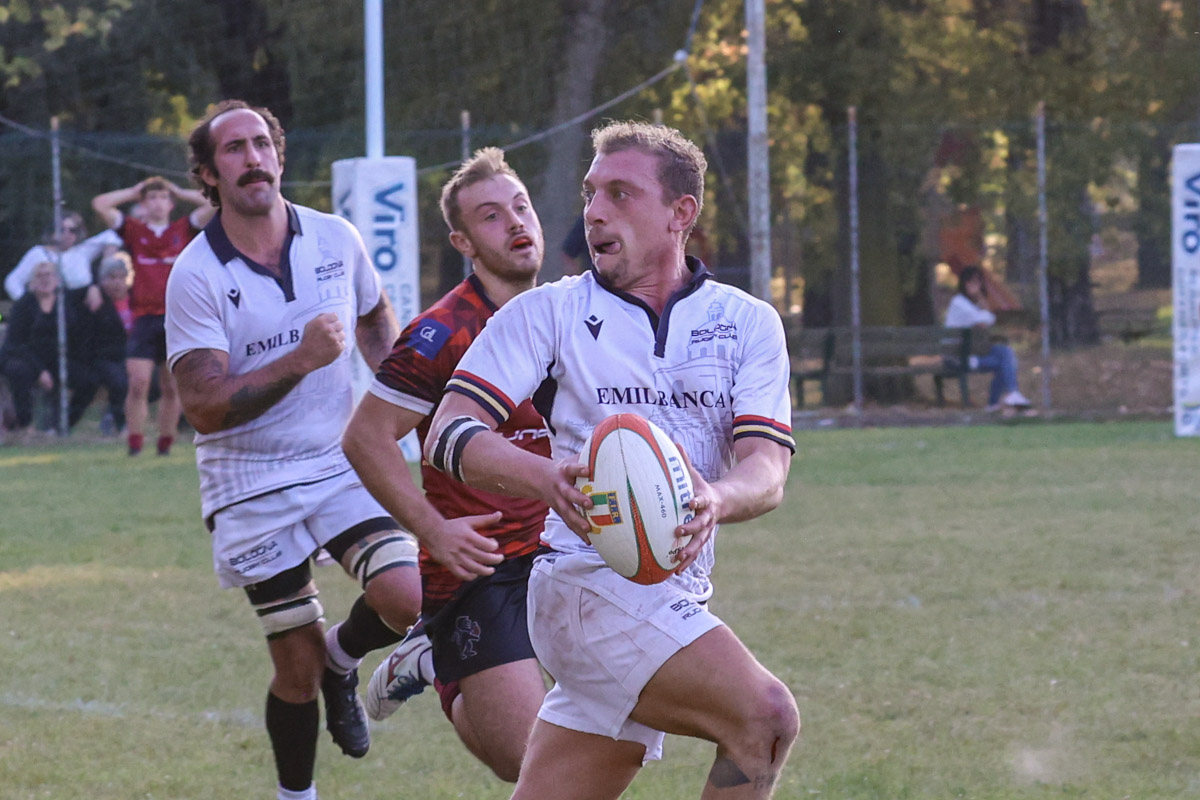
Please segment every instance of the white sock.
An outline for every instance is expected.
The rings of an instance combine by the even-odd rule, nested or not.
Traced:
[[[337,632],[343,623],[339,622],[328,630],[325,635],[327,651],[326,666],[337,674],[343,675],[357,669],[362,660],[351,656],[345,652],[338,641]]]
[[[315,784],[311,784],[307,789],[296,791],[288,790],[281,786],[277,786],[277,800],[319,800],[315,787]]]

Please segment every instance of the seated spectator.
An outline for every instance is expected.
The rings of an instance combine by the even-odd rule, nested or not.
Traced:
[[[30,248],[3,281],[5,289],[11,299],[19,300],[25,293],[35,267],[43,262],[60,263],[65,287],[69,290],[90,288],[86,297],[90,308],[98,308],[101,301],[99,288],[94,285],[92,265],[98,257],[115,253],[122,245],[121,238],[109,229],[87,239],[82,217],[77,212],[65,212],[57,235],[48,236],[45,243]]]
[[[0,374],[8,380],[16,421],[16,430],[24,437],[32,423],[33,393],[35,388],[51,394],[58,389],[58,351],[57,294],[59,278],[56,266],[53,262],[41,262],[34,267],[28,288],[10,310],[5,340],[0,349]],[[68,388],[72,394],[68,412],[68,424],[73,426],[83,414],[95,393],[87,363],[73,357],[69,351],[67,376]],[[79,289],[69,295],[66,303],[69,338],[72,327],[78,324],[72,307],[84,302],[85,289]],[[58,404],[54,403],[56,418]]]
[[[993,373],[987,410],[994,411],[1007,407],[1018,408],[1028,408],[1032,403],[1018,391],[1018,363],[1013,348],[999,339],[993,341],[987,354],[980,356],[971,356],[969,365],[970,371],[989,372]],[[948,307],[945,322],[945,327],[987,329],[995,324],[996,318],[989,305],[983,272],[978,266],[967,266],[960,272],[958,289]]]
[[[128,386],[125,358],[128,335],[134,322],[129,299],[130,272],[127,257],[121,253],[102,259],[99,270],[99,283],[102,294],[102,305],[94,312],[89,311],[84,304],[76,307],[79,324],[72,332],[71,343],[79,342],[74,352],[87,359],[92,374],[92,392],[103,387],[107,395],[108,407],[101,421],[101,432],[107,435],[121,432],[125,426],[125,412],[124,407]]]

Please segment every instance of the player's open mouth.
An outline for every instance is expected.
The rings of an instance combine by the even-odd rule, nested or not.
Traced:
[[[620,253],[623,245],[618,241],[605,241],[603,242],[598,242],[592,246],[596,255],[614,255]]]
[[[510,246],[510,250],[514,251],[523,252],[533,247],[534,243],[531,237],[527,235],[523,235],[515,238]]]

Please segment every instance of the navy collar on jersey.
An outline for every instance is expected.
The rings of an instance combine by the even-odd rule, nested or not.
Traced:
[[[288,228],[281,252],[278,276],[263,266],[239,251],[231,242],[221,223],[222,216],[219,211],[203,230],[215,255],[224,266],[236,258],[240,259],[253,271],[270,278],[278,284],[288,303],[295,299],[290,261],[290,246],[295,235],[303,235],[300,219],[293,205],[285,201],[288,217]]]
[[[488,308],[494,313],[498,310],[498,307],[488,295],[482,282],[473,271],[466,279],[476,294],[478,294]]]
[[[664,356],[669,323],[670,312],[675,304],[696,291],[708,280],[715,278],[702,261],[692,256],[685,256],[685,266],[691,273],[690,279],[669,297],[664,307],[661,317],[645,302],[636,296],[613,287],[602,278],[599,272],[593,269],[592,274],[598,286],[627,302],[642,308],[647,313],[655,338],[654,354],[660,358]]]

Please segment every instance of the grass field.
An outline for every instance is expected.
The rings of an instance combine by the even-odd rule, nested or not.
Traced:
[[[805,728],[776,795],[780,798],[1175,798],[1200,795],[1200,601],[1199,441],[1174,439],[1168,424],[1155,422],[802,433],[785,506],[762,520],[722,531],[713,607],[796,694]],[[240,593],[218,591],[201,522],[192,452],[186,445],[168,458],[128,459],[117,442],[0,450],[0,798],[273,798],[273,770],[261,719],[269,665],[257,625]],[[507,798],[509,792],[466,754],[428,692],[375,730],[371,754],[357,763],[340,755],[322,731],[317,780],[322,798]],[[646,768],[625,796],[647,800],[697,797],[712,747],[671,737],[664,761]],[[354,597],[353,585],[330,567],[317,570],[328,615],[340,619]]]

